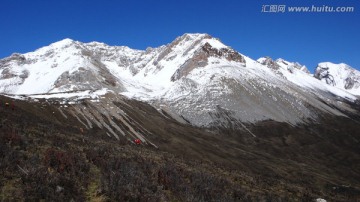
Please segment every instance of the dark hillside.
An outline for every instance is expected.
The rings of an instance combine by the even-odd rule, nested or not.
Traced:
[[[307,125],[291,126],[287,124],[269,121],[247,126],[257,137],[253,137],[243,129],[219,129],[213,130],[198,128],[183,124],[164,116],[148,104],[131,100],[126,100],[115,104],[150,133],[145,136],[159,148],[148,145],[136,145],[121,136],[119,141],[107,135],[102,129],[97,127],[87,130],[82,129],[83,125],[71,115],[71,106],[63,110],[64,116],[59,110],[59,105],[42,100],[35,102],[20,101],[0,96],[0,201],[7,201],[84,201],[88,200],[97,201],[311,201],[317,198],[323,198],[329,201],[360,201],[360,125],[355,115],[351,119],[343,117],[322,117],[321,121]],[[86,102],[78,104],[86,106]]]

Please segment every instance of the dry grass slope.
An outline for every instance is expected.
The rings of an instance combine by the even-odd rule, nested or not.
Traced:
[[[11,102],[10,98],[0,97],[0,201],[7,201],[149,201],[312,201],[317,198],[324,198],[330,201],[360,201],[360,150],[359,146],[360,136],[360,126],[354,118],[325,117],[318,123],[294,127],[281,123],[269,121],[247,126],[258,138],[251,137],[246,131],[223,129],[210,130],[182,124],[163,116],[150,106],[142,102],[127,100],[123,103],[115,103],[132,118],[152,133],[147,137],[157,145],[158,149],[151,146],[135,145],[125,139],[117,140],[113,137],[108,137],[102,129],[96,127],[81,134],[79,129],[83,125],[68,113],[66,119],[55,106],[43,102],[31,103],[23,101],[15,101],[15,110],[4,106],[3,102]]]

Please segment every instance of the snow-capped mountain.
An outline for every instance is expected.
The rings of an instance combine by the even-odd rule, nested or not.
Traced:
[[[297,62],[290,62],[280,58],[276,60],[276,62],[280,67],[288,69],[289,71],[293,71],[293,69],[296,69],[302,71],[306,73],[310,73],[310,72],[305,65],[302,65]]]
[[[77,90],[92,90],[105,87],[111,89],[115,89],[119,91],[123,90],[122,83],[110,71],[109,65],[106,66],[107,61],[111,61],[119,67],[127,67],[129,63],[140,57],[143,51],[133,50],[127,47],[110,47],[104,44],[94,42],[86,44],[68,39],[54,43],[47,47],[41,48],[34,52],[28,53],[22,55],[18,54],[14,54],[0,61],[1,71],[1,91],[14,94],[33,94],[44,93],[63,92]]]
[[[324,63],[319,63],[315,70],[314,77],[329,85],[334,86],[355,95],[360,95],[360,89],[359,91],[360,81],[360,72],[357,70],[344,63],[338,64],[334,64],[330,62],[322,62]],[[275,61],[269,57],[263,57],[256,60],[260,63],[266,66],[272,70],[279,75],[283,75],[284,72],[289,72],[293,73],[295,69],[297,71],[299,70],[304,72],[310,75],[310,72],[307,67],[296,62],[290,62],[280,58]]]
[[[345,90],[356,95],[360,95],[360,71],[357,70],[343,63],[339,64],[334,64],[329,62],[325,62],[323,63],[319,63],[315,71],[315,72],[314,76],[320,80],[326,83],[337,87]]]
[[[280,59],[274,61],[269,58],[262,58],[256,61],[234,50],[220,41],[206,34],[186,34],[175,39],[172,43],[156,48],[149,48],[145,50],[135,50],[122,46],[109,46],[99,42],[83,43],[67,39],[60,41],[27,54],[14,54],[7,58],[0,60],[0,92],[10,94],[25,94],[38,97],[60,96],[65,96],[63,92],[74,93],[80,91],[90,94],[95,92],[97,96],[110,92],[115,95],[124,95],[130,98],[145,101],[173,116],[177,120],[190,123],[199,126],[213,126],[242,127],[242,122],[255,122],[268,119],[294,124],[317,118],[318,112],[328,113],[345,116],[342,111],[353,111],[344,101],[348,100],[354,101],[358,98],[352,94],[359,94],[358,82],[343,88],[331,86],[313,77],[305,66]],[[334,77],[342,74],[334,74]]]
[[[305,65],[302,65],[297,62],[290,62],[280,58],[274,61],[272,58],[268,57],[263,57],[256,60],[260,63],[274,70],[279,70],[280,68],[284,70],[292,71],[295,69],[300,70],[306,73],[310,73],[310,72]]]

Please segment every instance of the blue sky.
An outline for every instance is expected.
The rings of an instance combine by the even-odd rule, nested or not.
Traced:
[[[264,56],[275,58],[281,57],[290,61],[297,61],[306,65],[312,72],[318,62],[329,61],[336,63],[343,62],[360,69],[360,0],[237,0],[149,0],[145,1],[133,0],[71,0],[52,1],[38,0],[0,0],[0,58],[4,58],[15,52],[25,53],[65,38],[69,38],[83,42],[98,41],[113,45],[124,45],[138,49],[146,49],[146,47],[155,47],[169,43],[177,37],[185,33],[207,33],[215,37],[220,38],[223,43],[254,59]],[[263,5],[307,6],[353,6],[356,10],[351,13],[279,13],[261,12]]]

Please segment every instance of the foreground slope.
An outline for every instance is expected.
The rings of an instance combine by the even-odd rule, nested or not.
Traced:
[[[193,127],[186,124],[182,124],[160,112],[148,104],[124,98],[113,102],[113,110],[123,111],[131,128],[118,117],[106,118],[106,112],[101,108],[91,111],[102,124],[85,129],[86,117],[74,113],[75,109],[95,108],[90,100],[84,100],[67,107],[42,100],[32,103],[0,97],[1,102],[14,103],[14,108],[1,106],[0,110],[1,164],[0,186],[2,191],[0,196],[2,200],[16,200],[22,198],[30,200],[83,200],[87,199],[127,201],[134,200],[170,201],[174,200],[188,201],[266,201],[311,201],[317,198],[324,198],[330,201],[355,201],[360,199],[360,177],[358,171],[360,162],[359,133],[359,124],[360,118],[355,116],[351,118],[330,116],[323,114],[317,123],[294,126],[273,121],[266,121],[246,126],[256,137],[249,135],[247,131],[235,128],[209,129]],[[119,139],[108,135],[104,125],[108,125],[112,130],[117,131],[115,123],[129,135],[133,133],[132,129],[141,132],[146,139],[142,145],[135,145],[124,136],[119,135]]]

